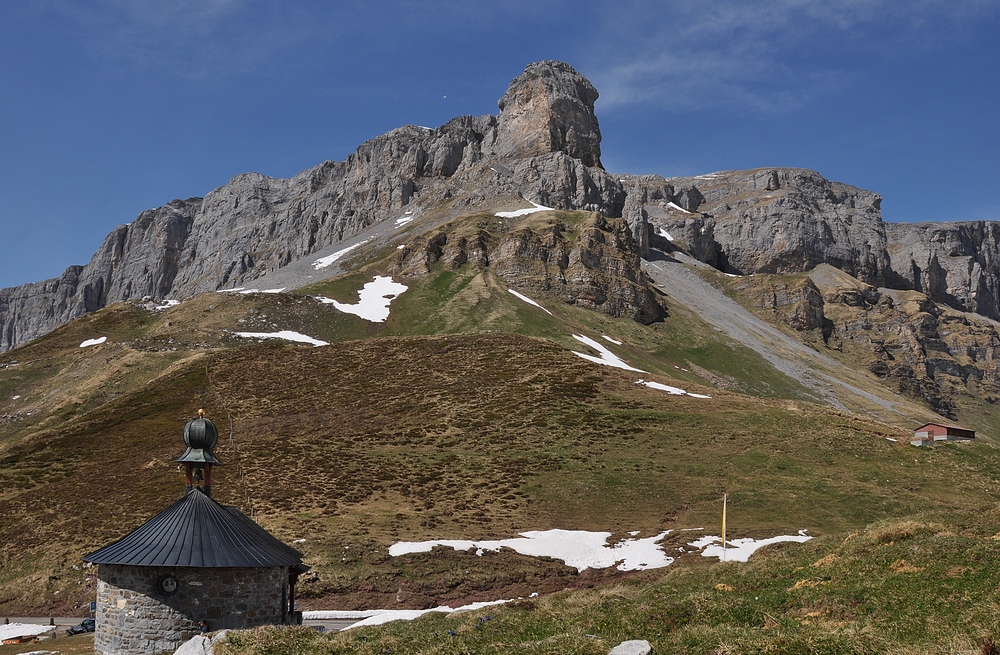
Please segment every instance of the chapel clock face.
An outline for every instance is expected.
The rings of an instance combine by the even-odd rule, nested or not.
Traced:
[[[161,591],[167,594],[172,594],[176,591],[178,587],[178,583],[176,579],[172,576],[168,576],[160,579],[159,586]]]

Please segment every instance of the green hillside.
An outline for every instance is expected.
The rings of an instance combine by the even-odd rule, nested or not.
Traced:
[[[911,448],[908,429],[820,404],[811,389],[772,367],[761,355],[705,324],[696,309],[666,300],[667,318],[647,325],[569,304],[557,292],[529,294],[541,307],[524,302],[490,267],[433,261],[424,275],[399,278],[409,288],[392,302],[389,320],[377,324],[334,309],[319,297],[355,304],[364,284],[392,269],[396,249],[358,253],[349,274],[291,293],[203,294],[163,311],[127,302],[94,312],[0,358],[0,612],[7,615],[81,613],[93,596],[94,573],[79,557],[123,535],[177,498],[184,483],[176,464],[183,426],[202,405],[221,430],[214,493],[304,552],[312,571],[299,586],[303,609],[418,608],[594,587],[497,611],[497,616],[527,616],[502,643],[540,643],[534,653],[571,648],[556,632],[606,647],[612,635],[632,634],[629,621],[661,622],[644,603],[675,605],[685,620],[663,618],[662,647],[736,640],[747,653],[786,628],[792,645],[827,639],[844,653],[868,643],[802,622],[830,585],[812,587],[802,608],[776,589],[770,610],[743,607],[754,584],[796,585],[794,571],[834,551],[847,562],[848,536],[878,522],[933,514],[919,540],[964,533],[946,517],[993,507],[1000,474],[1000,452],[990,439],[929,449]],[[665,549],[679,560],[666,572],[577,571],[557,560],[531,558],[506,550],[481,556],[446,549],[391,558],[387,548],[400,540],[510,538],[525,530],[580,529],[650,537],[671,528]],[[793,563],[712,567],[688,548],[684,528],[716,533],[723,491],[730,496],[729,538],[762,538],[808,530],[816,541],[777,548]],[[330,343],[322,348],[270,338],[243,338],[235,332],[274,333],[285,329]],[[574,334],[601,345],[640,373],[593,363],[573,354],[602,355]],[[621,617],[597,629],[593,612],[625,597]],[[900,414],[919,420],[930,412],[913,401],[894,397]],[[409,628],[393,625],[371,643],[406,643]],[[846,627],[888,621],[874,609],[854,612]],[[675,395],[636,383],[651,380],[703,396]],[[771,616],[781,630],[755,636],[761,616]],[[876,390],[879,381],[862,370],[857,377]],[[720,596],[712,585],[725,582],[735,589]],[[549,229],[559,216],[531,220]]]
[[[355,629],[333,635],[321,635],[309,629],[266,629],[230,634],[222,652],[226,655],[353,653],[372,654],[420,652],[426,654],[576,653],[602,655],[624,640],[643,639],[651,643],[654,653],[750,655],[765,653],[776,655],[840,655],[885,653],[978,655],[995,653],[1000,629],[995,591],[1000,581],[1000,517],[994,507],[978,513],[923,515],[913,519],[877,523],[862,531],[818,538],[805,544],[770,546],[747,563],[693,563],[640,574],[621,582],[552,594],[459,614],[432,613],[415,620]]]

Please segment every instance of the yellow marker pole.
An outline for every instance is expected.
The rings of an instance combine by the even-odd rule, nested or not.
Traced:
[[[722,561],[726,561],[726,519],[727,499],[727,495],[728,494],[724,493],[723,503],[722,522],[722,544],[723,552]]]

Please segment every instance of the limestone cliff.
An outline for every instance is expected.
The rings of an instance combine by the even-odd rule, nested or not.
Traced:
[[[883,284],[890,268],[886,247],[886,234],[880,211],[881,198],[877,194],[827,180],[815,172],[801,169],[758,169],[749,171],[725,171],[697,177],[664,179],[654,186],[644,177],[642,184],[655,190],[643,207],[661,246],[670,247],[664,240],[668,238],[694,256],[724,271],[737,274],[803,272],[825,262],[873,284]]]
[[[1000,358],[1000,331],[995,323],[979,316],[940,305],[922,292],[872,286],[824,263],[805,275],[758,275],[735,278],[730,283],[731,289],[764,318],[794,328],[803,340],[826,352],[833,352],[873,374],[875,378],[901,394],[921,401],[941,415],[952,416],[960,396],[980,398],[992,403],[1000,401],[1000,374],[996,365]]]
[[[887,223],[886,230],[892,275],[891,286],[923,292],[936,301],[960,309],[1000,320],[1000,223],[981,221],[968,222],[904,224],[900,223]]]
[[[548,61],[531,64],[510,86],[500,102],[500,116],[458,117],[436,129],[405,126],[366,142],[343,162],[328,161],[286,180],[250,173],[239,176],[200,199],[178,201],[143,214],[112,232],[87,266],[68,268],[62,278],[0,290],[0,351],[15,347],[67,321],[112,302],[138,297],[182,298],[201,292],[243,285],[294,260],[348,238],[410,210],[432,209],[449,200],[456,213],[519,195],[559,209],[584,209],[619,217],[625,196],[619,183],[600,167],[600,132],[593,108],[597,93],[587,80],[565,63]]]
[[[181,299],[200,292],[247,285],[271,271],[323,249],[406,216],[434,215],[438,223],[481,209],[490,211],[519,197],[561,210],[583,210],[625,220],[636,254],[647,256],[650,248],[679,249],[721,270],[733,274],[806,272],[822,264],[833,266],[871,286],[923,292],[936,302],[1000,319],[1000,229],[993,223],[886,224],[882,221],[878,194],[825,179],[814,171],[789,168],[769,168],[674,178],[608,174],[601,165],[601,133],[593,107],[598,95],[589,81],[564,62],[547,61],[530,64],[499,99],[499,115],[458,117],[435,129],[407,125],[366,142],[342,162],[328,161],[286,180],[249,172],[199,199],[178,200],[140,215],[136,220],[113,231],[87,265],[69,267],[61,278],[0,290],[0,351],[10,349],[67,321],[112,302],[144,296]],[[811,310],[803,305],[800,319],[809,325]],[[637,312],[647,321],[649,308]]]

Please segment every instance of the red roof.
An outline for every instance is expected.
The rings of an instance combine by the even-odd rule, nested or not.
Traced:
[[[949,430],[953,429],[958,430],[969,432],[974,432],[973,429],[963,427],[955,425],[951,425],[940,423],[933,422],[929,423],[926,423],[917,428],[915,428],[914,432],[920,431],[924,428],[931,426],[935,426],[944,428]]]

